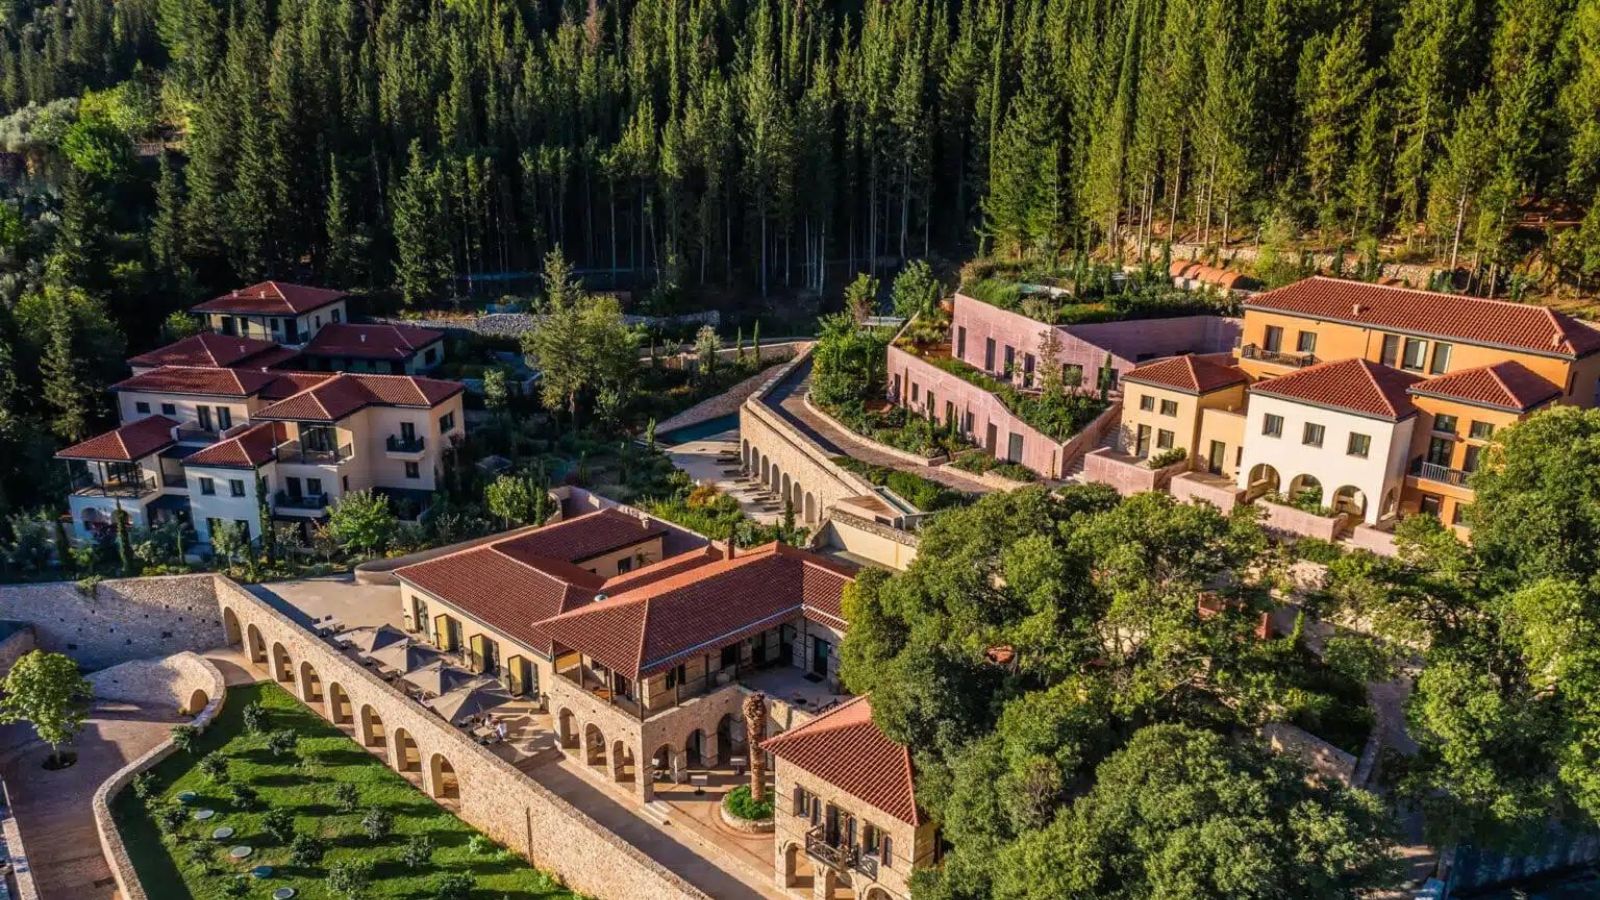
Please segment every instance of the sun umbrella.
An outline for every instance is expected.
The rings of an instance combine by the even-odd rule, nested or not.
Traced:
[[[466,717],[480,715],[492,709],[513,701],[514,697],[503,689],[490,682],[461,688],[442,695],[426,704],[447,720],[453,722]]]
[[[403,680],[431,694],[441,695],[479,681],[493,683],[491,679],[448,664],[440,659],[403,674]]]
[[[390,670],[406,673],[439,660],[440,656],[438,651],[421,644],[408,640],[402,643],[391,644],[367,654],[369,658],[378,662]]]
[[[381,648],[410,640],[408,634],[393,626],[385,624],[380,626],[367,626],[350,629],[337,635],[338,640],[349,644],[358,651],[364,654],[369,654]]]

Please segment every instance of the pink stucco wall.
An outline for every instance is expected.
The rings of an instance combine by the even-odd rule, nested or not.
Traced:
[[[1085,480],[1111,486],[1124,496],[1145,492],[1164,490],[1174,477],[1188,468],[1190,461],[1186,459],[1161,469],[1150,469],[1146,461],[1102,447],[1091,451],[1084,458],[1083,476]]]
[[[1121,375],[1144,360],[1186,353],[1222,353],[1230,351],[1239,340],[1240,320],[1216,316],[1182,317],[1055,327],[1062,340],[1061,363],[1083,367],[1085,385],[1092,385],[1095,372],[1111,353],[1111,364]],[[1014,371],[1021,372],[1027,352],[1037,355],[1042,338],[1050,326],[958,293],[955,297],[951,332],[952,354],[975,367],[996,374],[1004,370],[1006,346],[1014,348]],[[995,342],[994,367],[985,369],[986,342],[992,338]],[[964,328],[964,342],[959,338]]]
[[[1263,500],[1259,503],[1266,511],[1265,527],[1272,530],[1329,541],[1336,540],[1340,519],[1321,516],[1279,503]]]

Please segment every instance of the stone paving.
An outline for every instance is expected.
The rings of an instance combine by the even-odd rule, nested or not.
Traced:
[[[351,575],[342,575],[245,586],[247,590],[285,612],[301,624],[310,627],[330,616],[345,628],[351,628],[386,624],[404,628],[399,586],[358,584]]]

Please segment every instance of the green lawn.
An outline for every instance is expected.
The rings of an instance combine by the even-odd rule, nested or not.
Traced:
[[[373,880],[362,898],[433,898],[439,881],[450,872],[465,872],[476,882],[472,897],[487,900],[577,897],[550,876],[528,865],[516,854],[488,845],[477,852],[468,844],[477,832],[423,795],[419,790],[276,685],[262,683],[230,689],[221,717],[198,741],[194,755],[179,752],[153,769],[149,809],[159,809],[187,789],[201,795],[194,807],[215,808],[217,817],[204,823],[187,818],[175,836],[163,836],[152,814],[129,788],[113,800],[113,814],[144,885],[153,900],[224,897],[223,886],[254,866],[272,865],[273,877],[251,883],[247,897],[268,898],[276,888],[294,887],[300,898],[341,898],[324,883],[330,865],[361,858],[373,863]],[[275,842],[263,831],[262,818],[272,808],[292,811],[296,831],[321,835],[329,852],[313,867],[292,866],[286,845]],[[436,846],[431,863],[413,871],[401,858],[411,836],[426,834]],[[374,842],[360,826],[364,814],[374,806],[393,814],[393,834]],[[266,731],[292,729],[300,739],[295,753],[278,759],[267,750]],[[197,766],[209,754],[222,754],[228,761],[229,785],[216,786]],[[253,735],[244,728],[243,709],[258,699],[269,711],[267,730]],[[335,787],[342,782],[356,785],[361,800],[353,812],[342,812],[333,801]],[[229,787],[245,783],[260,795],[252,809],[238,810],[229,800]],[[246,843],[257,850],[245,864],[227,858],[229,847]],[[236,830],[227,841],[211,840],[213,829],[225,825]],[[211,851],[196,859],[196,845]]]

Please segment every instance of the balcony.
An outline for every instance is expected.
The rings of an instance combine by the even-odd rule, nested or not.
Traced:
[[[86,497],[138,498],[155,492],[159,489],[155,477],[148,475],[132,477],[123,477],[111,478],[98,482],[86,477],[80,477],[73,480],[73,495]]]
[[[608,679],[601,677],[584,664],[580,664],[571,668],[556,671],[557,677],[614,706],[632,717],[642,720],[646,715],[638,701],[613,689]]]
[[[806,835],[806,851],[807,855],[837,871],[846,871],[856,866],[861,857],[854,846],[837,846],[827,841],[823,828],[819,826],[808,831]]]
[[[420,458],[424,451],[424,438],[419,436],[406,437],[401,435],[389,435],[386,441],[385,449],[388,456],[409,459]]]
[[[340,465],[353,457],[353,447],[347,444],[334,449],[307,448],[298,440],[281,443],[275,450],[277,461],[282,463],[318,465]]]
[[[331,504],[329,495],[325,493],[293,495],[281,490],[276,493],[274,501],[274,509],[280,511],[293,511],[317,514],[323,513]]]
[[[1265,349],[1253,344],[1246,344],[1240,348],[1240,358],[1295,368],[1304,368],[1317,364],[1319,360],[1311,353],[1289,352]]]
[[[190,422],[177,426],[174,430],[176,440],[183,443],[212,443],[218,439],[219,433],[214,430],[201,428],[197,423]]]
[[[558,659],[555,673],[558,679],[575,686],[617,708],[632,717],[643,721],[668,711],[686,702],[712,693],[737,681],[737,667],[726,668],[699,678],[689,679],[664,690],[651,693],[642,702],[638,697],[640,686],[633,683],[629,692],[623,693],[614,690],[609,680],[612,676],[608,672],[604,677],[585,663],[561,669],[562,661]]]
[[[1421,457],[1414,459],[1409,474],[1421,480],[1431,481],[1465,489],[1471,472],[1427,462]]]

